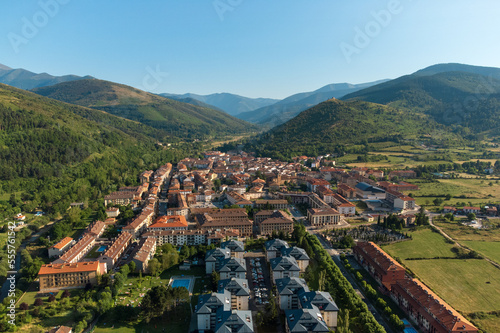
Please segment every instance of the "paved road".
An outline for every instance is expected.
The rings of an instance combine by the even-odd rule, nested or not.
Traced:
[[[378,323],[383,326],[387,333],[394,333],[394,331],[390,328],[388,324],[373,305],[371,301],[365,296],[358,285],[356,280],[352,276],[352,275],[345,270],[340,258],[339,252],[332,248],[328,242],[324,240],[324,238],[319,235],[314,233],[320,242],[323,247],[325,248],[341,271],[344,276],[349,282],[353,287],[358,294],[362,295],[362,299],[367,305],[369,309]]]

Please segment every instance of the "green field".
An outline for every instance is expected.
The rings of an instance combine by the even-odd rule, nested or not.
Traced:
[[[435,260],[416,260],[406,261],[405,264],[428,286],[453,307],[457,310],[465,313],[483,311],[495,311],[500,310],[500,275],[498,269],[488,262],[484,260],[439,259]],[[500,330],[500,317],[498,327]]]
[[[474,250],[478,252],[492,260],[500,264],[500,242],[477,241],[462,241],[461,243]]]
[[[451,250],[453,244],[446,243],[444,237],[437,233],[427,228],[408,233],[414,238],[412,240],[399,242],[383,247],[384,250],[388,252],[391,256],[399,258],[404,261],[408,258],[423,258],[446,257],[454,257],[455,255]]]
[[[465,241],[487,241],[496,242],[500,241],[500,228],[498,228],[499,223],[498,219],[494,220],[490,219],[492,222],[492,228],[485,230],[478,230],[468,226],[455,222],[434,221],[435,225],[440,227],[444,232],[454,239],[460,242]]]

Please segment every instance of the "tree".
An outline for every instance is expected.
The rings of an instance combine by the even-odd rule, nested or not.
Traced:
[[[136,268],[136,263],[133,261],[132,260],[129,264],[129,268],[130,272],[135,272]]]
[[[37,306],[42,306],[44,302],[43,301],[41,298],[36,298],[34,302],[34,305]]]
[[[349,328],[349,309],[343,308],[340,311],[338,319],[337,327],[336,332],[341,333],[352,333]]]
[[[52,303],[52,302],[56,301],[56,297],[52,294],[50,294],[49,298],[48,296],[48,301]]]
[[[161,265],[157,259],[156,258],[152,258],[154,259],[149,260],[148,265],[149,273],[150,271],[151,275],[157,277],[161,272]]]
[[[83,321],[78,322],[75,327],[75,332],[78,333],[83,332],[87,326],[87,322],[85,320],[81,320]]]
[[[21,303],[19,307],[21,311],[22,310],[25,311],[29,309],[29,305],[27,303],[23,302],[24,303]]]
[[[467,216],[467,218],[471,221],[476,219],[476,214],[474,213],[468,213]]]

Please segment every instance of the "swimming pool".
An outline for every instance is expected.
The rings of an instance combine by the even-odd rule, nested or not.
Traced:
[[[100,252],[98,253],[103,252],[106,250],[107,246],[103,245],[105,246],[100,246],[98,250],[95,252]]]
[[[181,287],[185,287],[188,291],[189,289],[189,288],[191,280],[179,279],[175,279],[172,284],[172,288]]]
[[[169,284],[172,288],[183,287],[184,287],[188,290],[190,294],[192,294],[194,285],[194,279],[196,279],[192,276],[186,276],[182,275],[184,276],[174,276],[170,278]]]

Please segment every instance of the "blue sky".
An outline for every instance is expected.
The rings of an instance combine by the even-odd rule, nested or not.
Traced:
[[[294,93],[315,90],[326,84],[344,82],[359,83],[401,76],[436,63],[457,62],[475,65],[500,67],[500,25],[498,21],[500,1],[424,0],[345,1],[335,0],[179,0],[145,1],[119,0],[56,0],[24,1],[0,1],[0,63],[13,67],[59,75],[69,74],[88,75],[156,92],[209,94],[219,92],[228,92],[250,97],[283,98]]]

